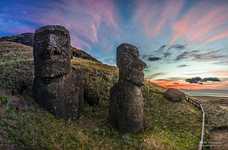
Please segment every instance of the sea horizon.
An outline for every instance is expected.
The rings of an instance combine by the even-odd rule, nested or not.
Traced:
[[[228,90],[223,90],[207,89],[198,90],[200,89],[196,90],[198,89],[193,90],[195,89],[178,89],[183,92],[184,92],[184,93],[189,95],[190,96],[206,96],[221,97],[228,97]]]

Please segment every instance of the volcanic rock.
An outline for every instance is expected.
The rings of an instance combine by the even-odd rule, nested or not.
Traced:
[[[119,79],[117,83],[112,87],[110,92],[109,107],[109,123],[120,132],[125,133],[129,132],[136,133],[141,132],[143,128],[143,99],[142,94],[140,88],[144,83],[144,75],[143,71],[146,65],[139,57],[139,53],[138,49],[134,46],[129,44],[124,43],[117,47],[117,65],[119,68]]]
[[[164,93],[164,97],[168,100],[175,102],[178,102],[182,100],[186,100],[186,97],[184,93],[176,89],[170,88]]]
[[[0,37],[0,42],[5,41],[19,43],[24,45],[31,46],[33,47],[34,43],[34,33],[25,33],[18,35],[8,36]]]
[[[71,47],[72,53],[73,53],[73,57],[76,57],[84,59],[89,60],[96,62],[101,62],[99,61],[98,60],[94,58],[90,55],[84,51],[73,47]]]
[[[45,109],[49,112],[57,116],[66,120],[75,120],[80,117],[83,110],[83,103],[84,99],[82,82],[80,77],[72,73],[72,67],[70,61],[72,56],[72,52],[70,48],[70,38],[69,31],[65,29],[65,27],[57,25],[52,25],[46,26],[37,29],[35,35],[34,52],[35,78],[33,84],[33,91],[35,99],[39,106]]]

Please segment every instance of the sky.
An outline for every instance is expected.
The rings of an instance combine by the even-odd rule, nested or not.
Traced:
[[[228,11],[228,0],[31,0],[0,0],[0,37],[21,34],[26,32],[30,32],[34,33],[36,29],[46,25],[61,25],[67,28],[71,34],[71,46],[84,50],[103,63],[111,65],[116,65],[116,48],[122,43],[128,43],[134,45],[139,49],[140,57],[147,65],[144,71],[146,78],[159,85],[169,88],[203,90],[207,89],[226,90],[228,89]]]

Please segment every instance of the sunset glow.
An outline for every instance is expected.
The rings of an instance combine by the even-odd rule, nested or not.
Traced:
[[[157,84],[168,88],[187,89],[215,89],[224,90],[228,89],[228,71],[227,67],[228,63],[228,1],[224,0],[217,1],[213,0],[130,0],[123,1],[119,0],[58,0],[54,1],[50,0],[43,1],[37,0],[30,1],[26,0],[11,1],[1,0],[0,17],[0,37],[14,35],[29,32],[35,32],[36,29],[42,26],[55,24],[65,26],[70,32],[72,46],[81,49],[85,51],[102,62],[111,65],[116,65],[116,47],[122,43],[127,43],[135,45],[139,49],[142,60],[147,64],[147,68],[144,70],[145,78]]]

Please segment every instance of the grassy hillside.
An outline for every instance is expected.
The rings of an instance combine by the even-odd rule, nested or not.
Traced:
[[[166,100],[163,95],[166,89],[145,80],[145,86],[141,87],[144,99],[144,131],[139,134],[122,134],[111,128],[108,122],[108,107],[109,91],[113,84],[118,81],[118,68],[91,61],[75,58],[72,61],[74,71],[82,74],[84,87],[90,95],[97,99],[97,105],[93,106],[84,103],[84,114],[76,121],[65,121],[59,118],[54,117],[53,115],[38,107],[34,100],[31,90],[33,79],[33,68],[32,48],[18,44],[9,43],[0,43],[0,122],[0,149],[14,149],[18,148],[27,149],[163,149],[165,150],[172,149],[176,150],[197,149],[199,144],[201,129],[201,123],[202,115],[199,109],[185,101],[178,103],[174,103]],[[16,97],[25,100],[28,104],[28,110],[23,110],[17,109],[9,106],[9,101]]]

